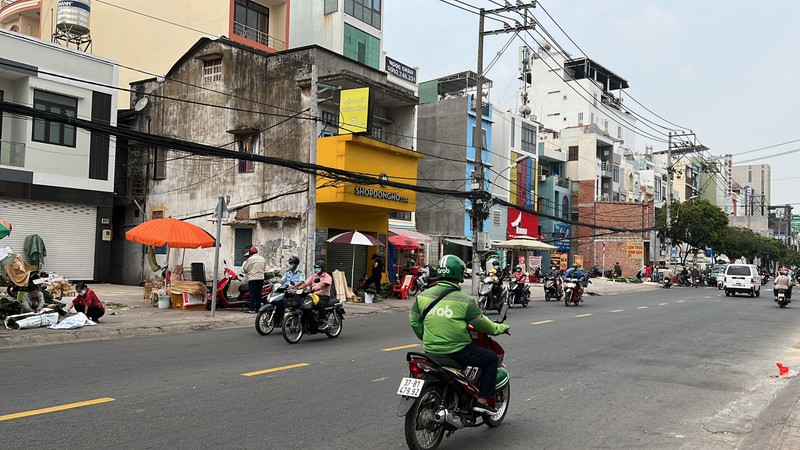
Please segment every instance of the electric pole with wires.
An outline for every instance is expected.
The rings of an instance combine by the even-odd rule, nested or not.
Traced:
[[[473,131],[472,144],[474,151],[474,157],[475,171],[472,182],[472,189],[474,193],[471,200],[471,215],[473,242],[472,273],[472,294],[477,296],[479,287],[479,275],[481,263],[480,252],[486,251],[489,241],[488,234],[483,231],[491,196],[487,189],[484,154],[486,150],[483,137],[483,117],[484,113],[483,100],[483,62],[484,40],[485,36],[518,32],[535,29],[535,20],[529,10],[536,7],[536,1],[526,4],[519,0],[516,5],[510,5],[490,10],[480,9],[479,16],[478,51],[476,90],[474,101],[475,118],[476,122]],[[518,12],[522,21],[515,21],[513,25],[503,22],[503,29],[485,30],[485,19],[487,15],[496,15],[506,12]]]

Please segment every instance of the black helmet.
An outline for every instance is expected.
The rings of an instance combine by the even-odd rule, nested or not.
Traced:
[[[291,256],[290,258],[289,256],[288,263],[290,264],[299,265],[300,260],[299,259],[297,256]]]
[[[326,265],[325,261],[321,260],[317,260],[314,265],[314,268],[319,268],[323,271],[321,272],[326,272]]]

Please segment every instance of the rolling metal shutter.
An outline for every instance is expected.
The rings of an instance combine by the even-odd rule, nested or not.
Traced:
[[[345,272],[347,281],[351,288],[353,288],[353,284],[357,284],[358,280],[367,272],[366,262],[367,256],[367,247],[358,245],[341,244],[327,243],[327,261],[329,274],[336,270],[340,270]],[[353,266],[353,251],[355,247],[355,275],[352,279],[354,283],[351,283],[351,274]]]
[[[47,251],[42,270],[56,273],[74,280],[92,280],[94,276],[96,235],[97,231],[97,207],[19,200],[0,199],[0,218],[11,222],[13,229],[11,234],[0,241],[0,247],[10,246],[17,254],[24,255],[24,242],[27,235],[38,234],[43,240]]]

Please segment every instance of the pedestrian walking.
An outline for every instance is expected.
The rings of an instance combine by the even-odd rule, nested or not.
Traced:
[[[366,290],[374,283],[377,291],[379,289],[385,264],[379,254],[372,254],[372,258],[373,263],[371,276],[366,280],[364,288]]]

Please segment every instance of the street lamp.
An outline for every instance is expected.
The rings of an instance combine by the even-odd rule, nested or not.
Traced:
[[[523,155],[515,160],[514,162],[507,167],[498,172],[497,173],[494,179],[492,180],[491,185],[495,185],[496,182],[499,177],[506,171],[515,167],[520,164],[519,163],[531,157],[528,155]]]

